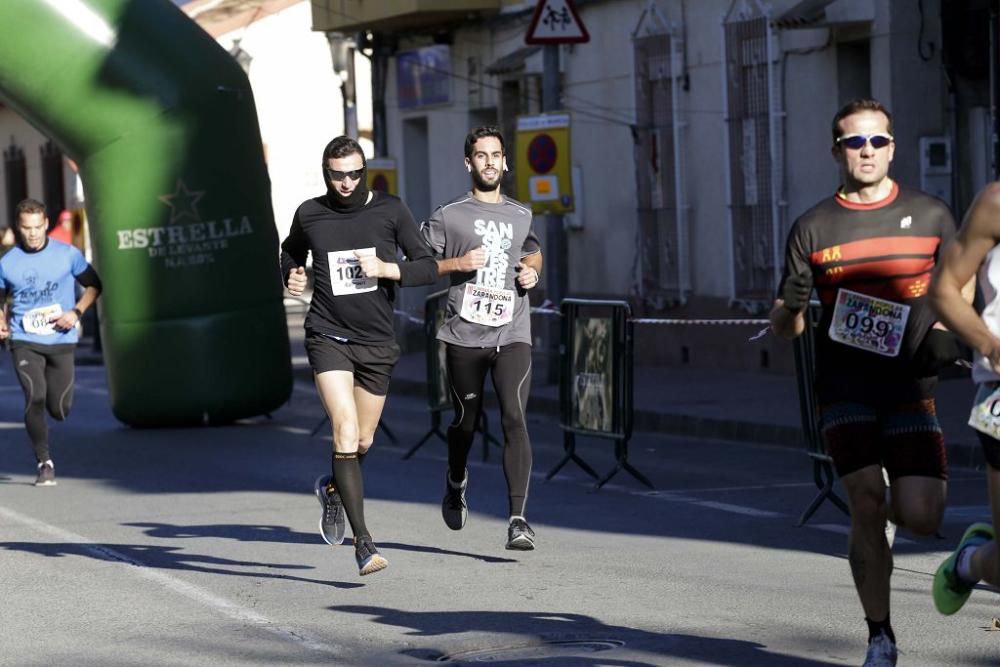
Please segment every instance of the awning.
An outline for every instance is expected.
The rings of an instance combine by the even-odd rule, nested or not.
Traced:
[[[776,28],[785,29],[829,27],[868,23],[874,21],[875,15],[874,3],[869,0],[803,0],[774,19],[773,24]]]
[[[542,49],[540,45],[527,46],[522,47],[500,58],[486,68],[485,73],[493,75],[498,75],[507,74],[524,69],[526,60]]]

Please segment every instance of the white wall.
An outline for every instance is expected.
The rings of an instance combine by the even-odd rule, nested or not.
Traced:
[[[12,137],[15,144],[24,152],[26,163],[28,196],[44,203],[44,195],[40,149],[49,139],[36,129],[16,112],[8,107],[0,109],[0,154],[9,148]],[[66,207],[75,207],[81,205],[76,198],[76,174],[66,165],[64,171],[64,193]],[[8,219],[6,177],[3,172],[4,164],[0,158],[0,227],[12,225],[14,221]]]
[[[235,38],[241,39],[240,47],[252,56],[248,76],[253,89],[272,188],[273,207],[279,238],[286,237],[295,210],[302,201],[326,192],[321,170],[323,148],[330,140],[344,131],[343,104],[339,78],[333,70],[328,41],[323,33],[312,32],[310,3],[304,1],[254,22],[249,27],[220,36],[218,42],[228,50]],[[365,81],[359,81],[359,88],[371,89]]]

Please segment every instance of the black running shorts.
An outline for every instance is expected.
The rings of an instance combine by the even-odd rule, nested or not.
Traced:
[[[383,396],[387,395],[392,371],[400,356],[400,347],[394,343],[389,345],[369,345],[341,341],[322,334],[309,332],[305,337],[305,346],[310,365],[316,374],[336,370],[353,372],[354,384],[374,395]]]
[[[935,402],[931,399],[878,406],[845,402],[821,405],[821,431],[828,452],[833,459],[837,474],[842,477],[863,468],[874,465],[884,466],[891,481],[906,476],[921,476],[946,480],[948,476],[944,438],[936,414]]]

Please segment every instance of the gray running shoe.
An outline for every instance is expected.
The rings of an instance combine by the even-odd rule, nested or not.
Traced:
[[[370,536],[354,537],[355,554],[360,576],[364,576],[382,570],[388,566],[387,560],[379,554]]]
[[[442,515],[445,523],[452,530],[461,530],[465,525],[468,514],[468,509],[465,497],[469,476],[468,470],[466,469],[464,478],[460,486],[456,487],[450,478],[450,474],[446,469],[446,492],[442,504]]]
[[[38,464],[38,472],[36,480],[34,483],[35,486],[53,486],[57,485],[54,473],[54,467],[52,463],[48,462]]]
[[[314,492],[323,510],[319,523],[319,531],[324,541],[330,545],[340,545],[343,541],[346,529],[345,510],[338,492],[334,491],[328,493],[327,488],[331,480],[331,475],[322,475],[314,482]]]
[[[883,630],[879,634],[870,641],[863,667],[895,667],[897,663],[898,653],[896,645]]]
[[[534,541],[535,533],[524,519],[519,517],[514,517],[510,522],[508,529],[508,540],[506,545],[506,549],[511,550],[521,550],[525,551],[534,549]]]

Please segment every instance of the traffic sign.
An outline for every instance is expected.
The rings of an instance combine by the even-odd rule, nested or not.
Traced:
[[[539,0],[525,39],[526,44],[547,44],[584,43],[590,41],[589,33],[580,19],[572,0]]]
[[[575,202],[571,175],[570,134],[570,116],[564,112],[534,116],[519,116],[517,122],[516,145],[516,170],[518,197],[530,205],[534,213],[559,214],[574,212]]]
[[[398,196],[397,170],[395,160],[390,158],[372,158],[367,161],[367,184],[369,189],[379,191]]]

